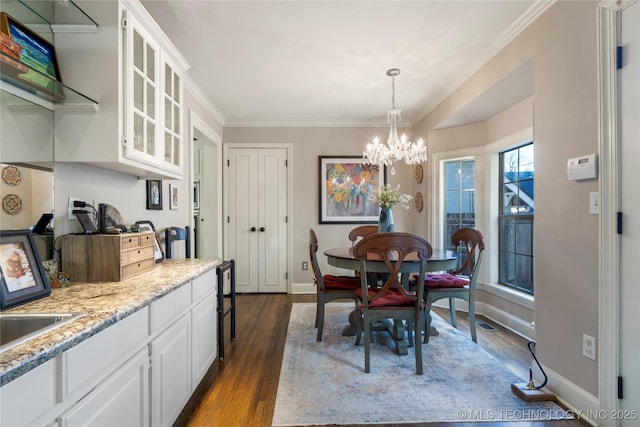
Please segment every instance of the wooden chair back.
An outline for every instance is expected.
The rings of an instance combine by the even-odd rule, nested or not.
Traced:
[[[419,236],[413,234],[401,232],[386,232],[372,234],[363,238],[353,249],[354,258],[361,261],[361,274],[366,273],[367,269],[367,260],[375,259],[384,261],[388,273],[384,284],[367,303],[368,292],[363,292],[363,301],[366,306],[378,299],[383,298],[391,289],[395,289],[406,298],[422,303],[423,286],[419,286],[415,293],[409,291],[402,285],[400,278],[402,273],[418,272],[425,273],[427,259],[432,255],[432,247],[426,240]],[[406,260],[411,262],[408,267],[404,266]]]
[[[355,246],[356,242],[357,242],[358,238],[362,238],[370,235],[378,233],[378,225],[364,225],[362,226],[358,226],[351,230],[348,236],[350,241],[352,242],[352,246]]]
[[[469,227],[464,227],[455,231],[452,236],[452,243],[457,250],[461,255],[462,262],[459,264],[458,268],[450,273],[456,275],[462,274],[468,275],[470,279],[474,279],[475,273],[480,265],[483,252],[485,248],[484,240],[482,234],[478,229]]]

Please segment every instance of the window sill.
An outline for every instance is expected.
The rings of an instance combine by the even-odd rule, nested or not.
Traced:
[[[534,302],[535,302],[534,296],[519,291],[502,285],[487,283],[479,283],[478,288],[508,301],[530,309],[534,310],[535,306]]]

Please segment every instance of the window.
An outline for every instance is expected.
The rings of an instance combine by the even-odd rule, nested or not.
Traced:
[[[534,291],[533,264],[533,229],[534,207],[534,147],[532,142],[525,145],[500,153],[500,175],[499,179],[500,191],[499,240],[499,283],[533,295]]]
[[[455,230],[462,227],[475,227],[475,164],[474,160],[457,160],[445,162],[444,166],[445,180],[445,221],[444,244],[446,249],[454,250],[455,249],[451,244],[451,237]]]

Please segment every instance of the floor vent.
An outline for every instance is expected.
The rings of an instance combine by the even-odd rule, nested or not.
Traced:
[[[496,328],[489,324],[484,322],[481,322],[477,323],[477,326],[487,331],[496,331]]]

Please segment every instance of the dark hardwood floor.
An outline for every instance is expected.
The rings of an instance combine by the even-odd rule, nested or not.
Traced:
[[[174,426],[271,426],[288,321],[292,302],[315,302],[315,295],[254,294],[237,295],[237,340],[229,341],[229,322],[226,318],[225,360],[214,363],[176,422]],[[478,328],[478,344],[523,378],[528,371],[530,359],[525,340],[495,325],[496,331],[488,331]],[[470,426],[487,427],[514,425],[520,427],[571,427],[589,425],[579,420],[567,421],[498,423],[483,422],[477,423],[432,423],[410,424],[436,427]],[[458,327],[463,333],[468,334],[468,322],[464,313],[458,313]],[[448,319],[448,310],[435,309],[443,318]],[[383,424],[389,427],[401,427],[409,424]],[[479,321],[491,323],[481,317]]]

